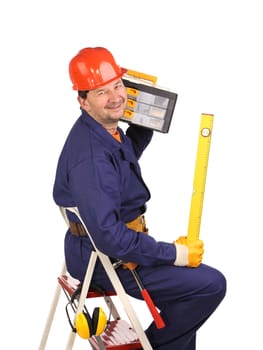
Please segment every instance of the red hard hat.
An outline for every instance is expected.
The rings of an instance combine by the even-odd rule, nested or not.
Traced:
[[[126,69],[122,68],[116,64],[115,60],[111,53],[106,49],[102,47],[97,47],[93,48],[85,48],[79,51],[79,53],[70,61],[69,68],[69,73],[73,86],[73,90],[84,91],[89,90],[96,89],[116,79],[121,78],[126,71]]]

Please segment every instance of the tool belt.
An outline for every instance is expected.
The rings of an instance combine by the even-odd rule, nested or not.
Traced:
[[[139,233],[139,232],[148,233],[148,230],[146,226],[146,223],[144,215],[140,215],[135,219],[127,223],[126,224],[127,227]],[[84,237],[88,235],[82,223],[78,223],[70,221],[69,222],[69,226],[71,234],[78,237]],[[126,268],[133,270],[137,267],[137,264],[132,262],[127,262],[129,263],[123,263],[123,267]]]
[[[148,231],[147,227],[146,229],[146,224],[144,215],[140,215],[135,219],[130,222],[126,223],[126,225],[128,228],[133,230],[137,232],[142,232],[147,233]],[[82,237],[87,236],[87,233],[82,223],[78,223],[70,221],[69,222],[69,226],[71,234],[75,236]]]
[[[78,223],[70,221],[69,222],[69,226],[71,234],[75,236],[82,237],[87,236],[87,233],[82,223]]]
[[[128,228],[133,230],[137,232],[141,232],[148,233],[148,230],[146,226],[146,223],[144,215],[140,215],[135,219],[134,220],[127,223],[126,224],[126,225]]]

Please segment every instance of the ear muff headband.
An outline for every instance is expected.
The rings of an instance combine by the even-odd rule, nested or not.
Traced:
[[[98,307],[94,309],[93,313],[92,318],[90,316],[88,312],[83,312],[77,315],[76,317],[75,324],[76,330],[79,336],[84,339],[88,339],[93,335],[100,335],[104,330],[107,324],[107,317],[105,313],[101,307]]]

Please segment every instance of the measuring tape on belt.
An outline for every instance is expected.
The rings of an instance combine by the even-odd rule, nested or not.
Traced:
[[[211,137],[214,117],[212,114],[202,114],[201,118],[199,135],[196,159],[194,178],[193,187],[193,191],[191,201],[189,220],[188,227],[187,239],[193,241],[199,239],[201,221],[205,188],[210,148]]]

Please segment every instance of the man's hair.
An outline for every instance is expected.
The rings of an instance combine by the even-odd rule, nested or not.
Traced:
[[[78,91],[78,96],[84,99],[88,98],[87,97],[87,95],[89,91],[87,90],[83,91]]]

